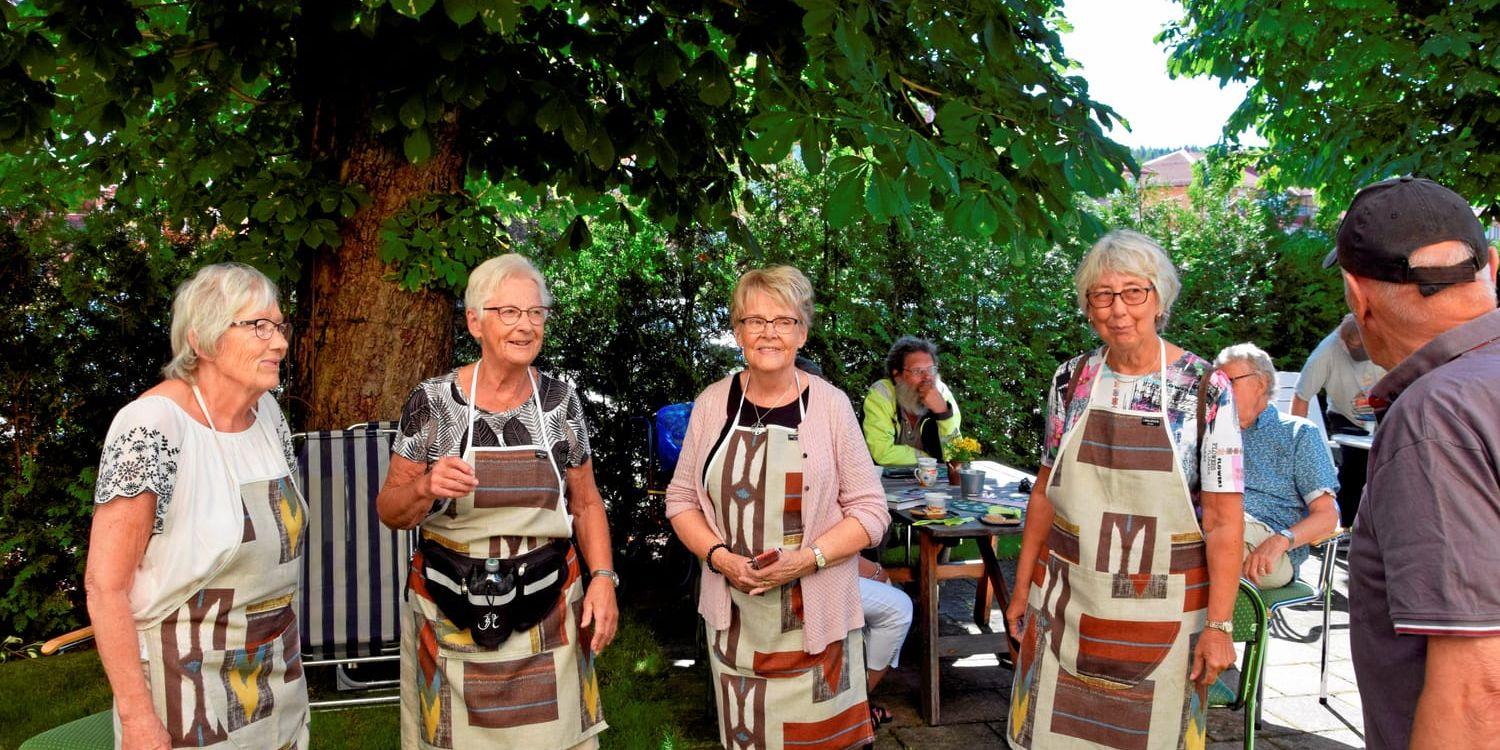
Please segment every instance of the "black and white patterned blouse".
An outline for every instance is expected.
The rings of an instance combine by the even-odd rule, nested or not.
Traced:
[[[95,504],[104,504],[118,497],[131,498],[148,491],[156,494],[156,508],[152,534],[162,534],[169,522],[174,498],[186,498],[190,502],[214,502],[217,498],[202,495],[224,492],[226,457],[241,480],[280,475],[296,464],[289,428],[274,398],[267,392],[256,405],[258,418],[268,419],[281,450],[279,456],[273,452],[257,423],[240,433],[215,433],[192,417],[175,402],[165,396],[147,396],[127,404],[116,415],[107,434],[101,454],[94,494]]]
[[[494,414],[481,408],[476,411],[473,445],[479,447],[505,447],[539,443],[548,446],[560,474],[587,461],[591,454],[587,424],[580,399],[572,385],[544,373],[538,373],[537,388],[541,407],[540,424],[530,396],[516,408]],[[468,432],[468,404],[457,384],[455,371],[423,381],[414,388],[403,409],[398,433],[392,446],[395,454],[414,462],[431,463],[444,456],[458,456]]]

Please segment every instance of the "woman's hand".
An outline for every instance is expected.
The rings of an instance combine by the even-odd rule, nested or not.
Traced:
[[[419,491],[423,497],[438,498],[458,498],[469,494],[477,488],[478,484],[473,468],[460,458],[453,456],[444,456],[434,463],[431,468],[420,481]]]
[[[1010,638],[1020,641],[1023,625],[1023,618],[1026,612],[1028,602],[1024,591],[1013,594],[1005,612],[1005,617],[1007,632]]]
[[[1290,544],[1282,535],[1273,535],[1261,543],[1250,553],[1245,558],[1242,568],[1242,575],[1259,586],[1261,578],[1271,573],[1275,568],[1281,556],[1287,554]]]
[[[756,582],[755,587],[747,593],[758,595],[810,574],[817,570],[815,556],[811,549],[800,549],[793,552],[783,553],[776,562],[762,569],[750,571]]]
[[[1222,672],[1234,663],[1235,653],[1232,640],[1228,634],[1218,629],[1205,628],[1200,636],[1193,657],[1193,667],[1188,679],[1196,681],[1200,686],[1209,687]]]
[[[727,548],[721,547],[711,552],[711,561],[712,567],[725,577],[727,582],[735,588],[743,592],[750,593],[758,586],[760,572],[751,568],[751,562],[750,558],[734,554]]]
[[[596,654],[600,653],[614,640],[618,626],[618,611],[614,583],[605,576],[594,576],[589,584],[584,598],[579,626],[580,631],[592,625],[594,630],[590,649]]]
[[[153,713],[143,713],[129,719],[121,718],[121,738],[120,747],[124,750],[170,750],[170,737],[159,718]]]

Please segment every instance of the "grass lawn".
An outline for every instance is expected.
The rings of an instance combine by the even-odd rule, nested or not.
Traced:
[[[611,728],[600,736],[603,748],[667,750],[717,747],[716,732],[706,670],[701,661],[688,668],[672,666],[651,630],[629,611],[622,613],[622,625],[616,640],[599,659],[605,716]],[[87,651],[44,658],[0,663],[0,739],[0,750],[10,750],[37,733],[110,707],[110,692],[95,651]],[[338,711],[319,711],[312,714],[311,745],[318,750],[374,750],[398,747],[398,709],[393,705]],[[685,615],[697,621],[689,609]]]

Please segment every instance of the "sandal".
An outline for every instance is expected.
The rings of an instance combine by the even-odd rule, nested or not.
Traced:
[[[871,703],[869,707],[872,725],[877,731],[880,726],[891,722],[894,718],[890,711],[882,706]]]

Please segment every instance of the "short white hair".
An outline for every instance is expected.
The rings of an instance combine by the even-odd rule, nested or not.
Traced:
[[[1213,363],[1215,368],[1221,368],[1232,362],[1244,362],[1261,378],[1268,389],[1274,389],[1276,381],[1276,371],[1273,359],[1267,352],[1252,343],[1240,343],[1225,348],[1219,352]]]
[[[215,356],[220,338],[244,309],[266,309],[276,304],[279,294],[275,282],[258,270],[245,264],[232,262],[205,266],[177,288],[173,301],[170,334],[172,358],[162,371],[163,377],[193,382],[199,362],[199,354]]]
[[[1127,229],[1117,229],[1101,237],[1084,257],[1075,274],[1075,286],[1080,309],[1087,317],[1089,308],[1086,297],[1088,291],[1104,274],[1112,272],[1144,278],[1152,285],[1160,301],[1161,317],[1156,326],[1158,331],[1164,328],[1181,288],[1176,268],[1160,245],[1146,235]]]
[[[525,257],[516,253],[509,253],[484,261],[470,273],[464,296],[465,310],[475,312],[477,317],[483,319],[484,307],[495,290],[507,279],[518,277],[533,280],[538,287],[543,306],[551,307],[552,299],[545,279],[536,267]]]
[[[1382,309],[1398,314],[1403,325],[1427,325],[1438,313],[1435,304],[1424,304],[1429,301],[1442,305],[1472,295],[1484,295],[1490,304],[1495,303],[1495,288],[1487,265],[1481,265],[1475,274],[1475,283],[1453,284],[1428,297],[1421,296],[1417,289],[1418,285],[1364,278],[1371,297],[1379,299]],[[1454,241],[1425,246],[1412,253],[1407,260],[1410,267],[1444,267],[1460,264],[1470,260],[1476,254],[1470,244],[1460,241]]]

